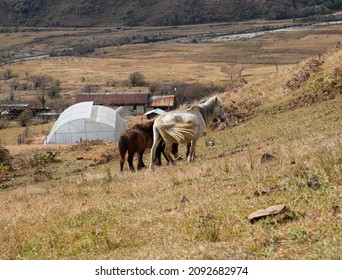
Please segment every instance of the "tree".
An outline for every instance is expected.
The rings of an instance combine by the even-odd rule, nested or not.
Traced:
[[[82,91],[84,93],[92,93],[96,92],[96,89],[93,85],[87,84],[83,86]]]
[[[19,115],[18,120],[19,123],[21,125],[19,126],[26,127],[28,123],[32,118],[33,115],[32,110],[28,109],[26,109]]]
[[[47,97],[50,97],[51,99],[55,99],[59,97],[60,89],[61,91],[60,85],[60,81],[56,80],[51,77],[47,75],[34,75],[36,76],[31,76],[30,79],[33,83],[34,89],[36,89],[37,97],[38,101],[41,103],[42,107],[45,107],[47,99]]]
[[[135,72],[129,75],[129,82],[131,86],[144,86],[146,84],[144,78],[143,74],[142,74],[139,72]]]
[[[47,93],[49,97],[49,98],[54,99],[56,99],[60,97],[60,95],[59,95],[61,90],[60,83],[60,81],[58,80],[54,80],[51,86],[47,89]]]

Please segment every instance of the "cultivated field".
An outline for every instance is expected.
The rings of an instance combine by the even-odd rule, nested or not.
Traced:
[[[308,31],[264,35],[250,40],[219,43],[156,43],[118,46],[101,49],[101,57],[57,57],[6,65],[24,81],[26,71],[30,74],[45,73],[61,80],[62,93],[72,99],[85,83],[97,84],[103,90],[107,79],[125,80],[130,72],[138,71],[144,74],[147,81],[177,81],[220,84],[227,89],[221,94],[228,119],[225,123],[211,126],[198,143],[197,158],[195,162],[178,161],[173,167],[165,164],[153,171],[129,172],[126,162],[124,173],[119,172],[119,162],[116,144],[93,142],[64,146],[41,146],[35,141],[43,136],[52,124],[31,126],[33,145],[16,146],[16,136],[22,129],[15,126],[0,131],[1,143],[13,157],[9,162],[11,169],[1,166],[0,195],[0,227],[0,259],[341,259],[342,169],[342,98],[342,54],[340,25]],[[283,213],[251,223],[247,218],[250,213],[277,204],[285,204],[287,209]],[[1,99],[5,97],[10,81],[1,81]],[[274,159],[261,164],[261,157],[266,153],[273,155]],[[21,98],[32,98],[33,91],[21,92]],[[242,78],[237,76],[243,65]],[[148,164],[148,152],[143,160]]]

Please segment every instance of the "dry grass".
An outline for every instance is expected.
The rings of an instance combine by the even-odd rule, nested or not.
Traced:
[[[301,93],[315,92],[310,85],[318,79],[329,77],[332,70],[341,66],[341,49],[324,56],[324,61],[298,89],[292,90],[286,87],[286,82],[309,61],[305,61],[296,67],[286,69],[274,75],[271,79],[252,82],[242,87],[222,94],[226,107],[237,106],[236,112],[248,113],[248,118],[230,128],[210,130],[198,143],[197,160],[192,163],[180,161],[174,166],[164,165],[154,171],[146,170],[137,173],[119,172],[119,160],[115,158],[106,163],[100,164],[96,157],[108,152],[115,153],[115,146],[92,145],[65,147],[55,147],[56,158],[52,162],[44,164],[32,161],[30,165],[25,164],[31,155],[28,150],[13,160],[20,168],[14,172],[2,172],[1,176],[0,209],[1,213],[0,258],[7,259],[341,259],[341,221],[337,216],[341,214],[342,180],[342,149],[341,134],[342,100],[340,94],[329,100],[318,100],[293,108],[279,105],[296,98]],[[252,224],[246,218],[253,211],[281,203],[286,204],[287,211],[281,215],[265,219]],[[262,165],[259,158],[265,153],[272,153],[278,159]],[[214,146],[206,146],[208,140],[214,141]],[[84,160],[74,160],[82,154]],[[189,201],[181,202],[183,195]],[[335,77],[337,83],[341,77]],[[39,155],[43,151],[34,151]]]
[[[333,132],[335,128],[326,126],[325,142],[320,131],[308,136],[305,125],[301,128],[297,125],[305,122],[304,113],[319,114],[323,107],[333,107],[341,113],[340,104],[321,104],[315,108],[281,115],[269,126],[260,127],[269,117],[262,118],[226,132],[209,133],[209,137],[217,144],[208,151],[202,140],[198,151],[199,159],[190,166],[185,162],[179,162],[176,166],[159,168],[152,174],[148,170],[134,174],[128,172],[118,173],[118,161],[112,162],[110,166],[89,167],[75,174],[56,180],[53,171],[48,182],[34,182],[23,187],[2,192],[1,203],[2,216],[1,221],[4,231],[2,237],[2,258],[57,259],[71,258],[82,259],[293,259],[340,259],[340,223],[335,217],[340,210],[341,165],[339,156],[341,152],[340,132]],[[246,218],[248,214],[257,209],[284,202],[290,210],[282,216],[251,225]],[[259,163],[261,154],[267,151],[277,155],[278,161],[265,166]],[[313,129],[321,128],[329,117],[325,115]],[[293,126],[283,122],[292,115]],[[180,198],[185,194],[189,203],[180,203]],[[57,169],[56,162],[46,168],[52,170]],[[274,135],[274,127],[283,133]],[[63,162],[63,166],[71,167],[70,163]],[[317,144],[319,139],[325,144]],[[296,139],[290,140],[295,135]]]
[[[21,134],[22,134],[25,129],[24,127],[20,127],[17,122],[10,122],[9,128],[0,131],[1,135],[0,144],[8,146],[9,145],[17,145],[17,137]],[[49,124],[45,124],[33,125],[29,126],[28,134],[30,143],[33,144],[43,144],[45,136],[48,134],[51,129],[53,125],[53,123],[47,123]]]

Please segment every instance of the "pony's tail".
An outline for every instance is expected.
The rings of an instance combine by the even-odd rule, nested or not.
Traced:
[[[120,157],[120,171],[123,171],[123,168],[125,160],[125,156],[128,149],[127,138],[128,137],[122,136],[121,136],[118,142],[118,145]]]

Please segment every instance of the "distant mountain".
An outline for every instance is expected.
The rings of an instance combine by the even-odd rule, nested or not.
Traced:
[[[124,25],[129,26],[164,26],[237,21],[261,18],[266,19],[280,19],[304,17],[308,16],[326,14],[342,9],[342,0],[331,0],[327,1],[317,0],[171,0],[75,0],[71,1],[67,0],[0,0],[0,26],[26,26],[49,27],[88,27]]]

